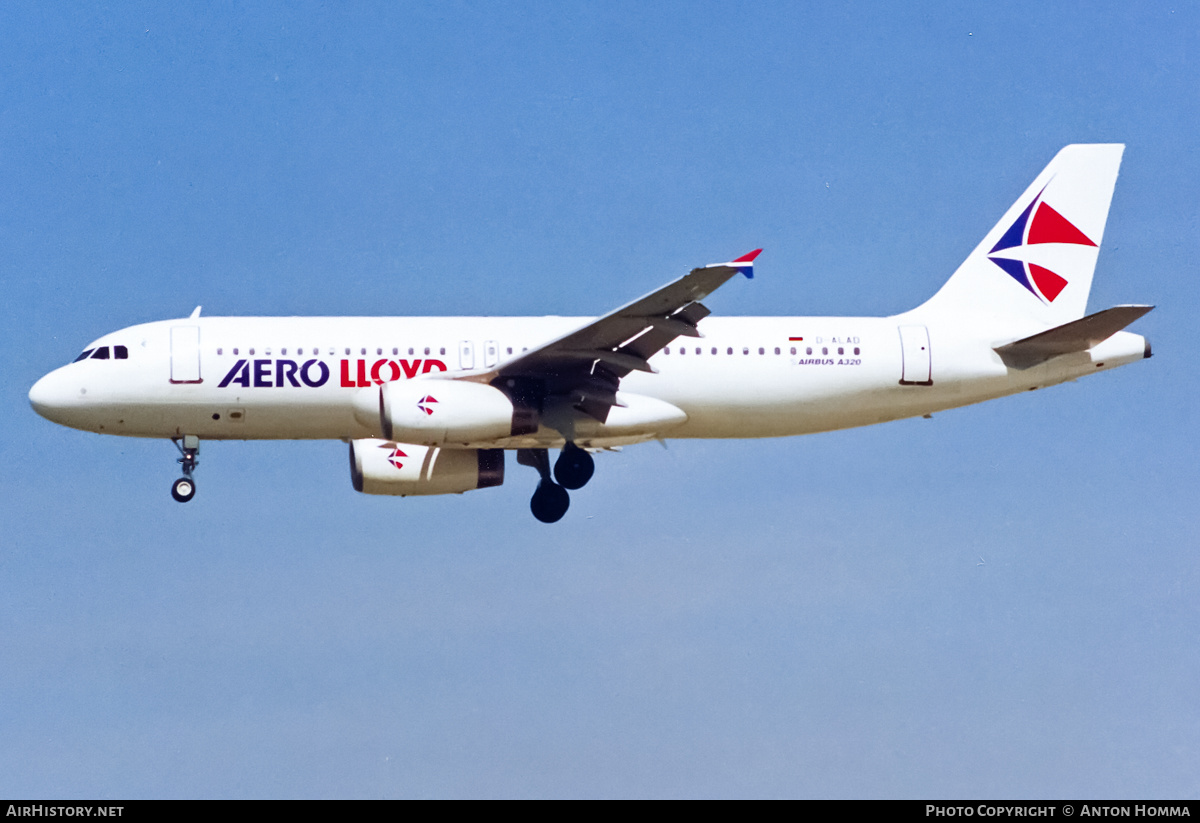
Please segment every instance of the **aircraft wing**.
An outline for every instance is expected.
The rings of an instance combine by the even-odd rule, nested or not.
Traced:
[[[700,337],[696,324],[711,312],[699,302],[738,273],[753,277],[753,261],[761,252],[761,248],[729,262],[693,269],[689,274],[580,328],[502,364],[487,373],[473,375],[465,379],[486,380],[542,405],[562,401],[604,423],[611,407],[617,404],[615,395],[621,379],[633,371],[654,372],[647,360],[679,336]]]

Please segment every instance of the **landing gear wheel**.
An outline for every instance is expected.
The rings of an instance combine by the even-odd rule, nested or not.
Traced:
[[[178,502],[182,503],[190,501],[194,497],[196,489],[194,481],[189,477],[183,477],[178,479],[173,483],[171,493],[173,498]]]
[[[595,466],[591,454],[572,443],[568,442],[564,447],[554,467],[554,477],[562,487],[572,490],[579,489],[586,485],[593,475]]]
[[[569,506],[570,501],[568,492],[562,486],[543,480],[539,484],[531,500],[530,508],[536,519],[544,523],[551,523],[556,522],[564,516]]]

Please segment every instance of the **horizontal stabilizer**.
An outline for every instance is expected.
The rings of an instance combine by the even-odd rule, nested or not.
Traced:
[[[995,348],[1006,365],[1018,369],[1029,368],[1059,355],[1085,351],[1107,339],[1153,309],[1151,305],[1123,305],[1107,309],[1020,340]]]

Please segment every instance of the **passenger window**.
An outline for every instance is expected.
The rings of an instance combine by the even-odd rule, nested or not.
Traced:
[[[795,347],[791,347],[790,352],[791,355],[796,355],[797,351]]]
[[[446,352],[445,348],[440,348],[439,350],[439,354],[444,356]]]
[[[392,352],[393,356],[397,356],[399,352],[399,350],[397,347],[393,347]]]
[[[780,348],[778,347],[777,346],[774,350],[775,355],[779,355],[781,352]]]
[[[249,349],[248,353],[252,356],[255,354],[255,350],[253,347]]]
[[[410,347],[408,350],[408,355],[410,356],[414,355],[414,348]]]
[[[223,349],[220,347],[218,347],[216,352],[218,356],[223,354]]]
[[[698,356],[699,355],[702,353],[702,349],[700,347],[696,347],[695,352]]]
[[[763,347],[759,347],[758,352],[761,355],[765,354],[765,350]]]
[[[844,348],[842,347],[838,347],[838,355],[843,355],[844,353]]]
[[[822,350],[822,354],[827,356],[829,352],[827,347],[823,347]]]
[[[813,351],[814,350],[810,347],[806,347],[806,355],[812,355]]]
[[[513,351],[512,347],[507,347],[507,349],[506,350],[508,355],[510,355],[514,352]]]
[[[429,347],[425,347],[424,349],[424,353],[427,357],[429,355],[431,351]]]
[[[73,362],[78,362],[82,360],[86,359],[93,353],[94,349],[89,349],[82,352]]]
[[[744,347],[743,350],[743,354],[747,356],[750,352],[750,351],[748,347]]]
[[[855,347],[854,349],[854,353],[855,355],[859,355],[860,353],[860,349],[859,347]]]
[[[286,347],[282,348],[281,348],[280,352],[281,356],[286,356],[287,354],[287,348]],[[269,355],[269,350],[268,353]]]
[[[727,354],[731,356],[734,352],[734,351],[732,347],[728,347],[727,350]]]
[[[711,353],[712,355],[716,355],[718,354],[718,350],[715,346],[711,349]]]
[[[236,356],[239,354],[239,350],[236,346],[232,351],[234,356]]]
[[[110,355],[109,348],[107,347],[101,347],[96,349],[94,354],[92,355],[92,359],[109,359]]]

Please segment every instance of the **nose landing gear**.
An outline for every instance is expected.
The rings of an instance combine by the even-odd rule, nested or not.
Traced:
[[[172,496],[177,502],[186,503],[195,496],[196,486],[192,476],[195,468],[198,464],[199,438],[195,436],[185,436],[181,438],[171,438],[173,442],[179,450],[182,456],[176,461],[181,464],[184,476],[173,482],[171,492]]]
[[[172,497],[178,502],[187,502],[195,495],[195,485],[193,480],[188,477],[182,477],[173,482],[171,491]]]

